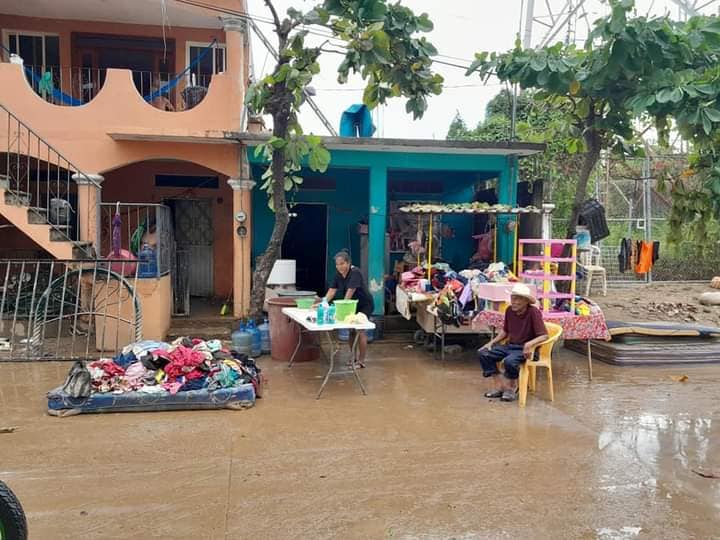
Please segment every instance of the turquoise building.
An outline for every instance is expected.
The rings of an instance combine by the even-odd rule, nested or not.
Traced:
[[[429,200],[447,203],[473,201],[479,185],[493,181],[497,203],[515,205],[517,200],[518,164],[520,159],[544,151],[543,144],[512,142],[493,142],[327,137],[323,139],[332,156],[330,167],[324,174],[303,171],[304,183],[301,191],[289,195],[292,219],[283,249],[292,252],[292,258],[298,258],[298,282],[312,282],[320,293],[335,273],[333,255],[342,249],[351,251],[354,264],[360,266],[361,236],[358,232],[358,223],[367,224],[367,268],[362,268],[368,279],[368,285],[375,299],[376,314],[382,314],[384,307],[384,276],[389,270],[387,248],[388,211],[393,201]],[[443,258],[461,270],[475,250],[473,217],[468,215],[443,216],[443,224],[453,228],[454,236],[443,241]],[[267,205],[266,194],[256,187],[253,192],[252,261],[264,250],[272,232],[274,217]],[[254,179],[258,180],[267,166],[264,159],[255,157],[254,148],[258,143],[267,139],[268,135],[243,134],[241,139],[248,147],[248,157]],[[513,216],[498,216],[498,259],[508,262],[512,259],[513,237],[502,224]],[[313,276],[300,275],[312,268]]]

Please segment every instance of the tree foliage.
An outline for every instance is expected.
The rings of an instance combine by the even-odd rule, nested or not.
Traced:
[[[393,97],[406,97],[406,111],[416,119],[422,117],[427,108],[428,96],[441,93],[443,78],[432,70],[432,56],[438,52],[423,34],[434,28],[427,14],[417,15],[407,7],[384,0],[320,0],[314,8],[304,13],[292,8],[281,18],[271,0],[263,0],[273,18],[278,42],[279,58],[273,72],[247,89],[246,102],[252,112],[273,116],[273,131],[271,139],[256,148],[256,155],[263,155],[270,163],[262,178],[261,188],[268,193],[268,203],[275,213],[275,222],[271,238],[265,251],[257,260],[254,272],[251,313],[259,317],[263,303],[266,282],[275,261],[278,257],[289,219],[285,192],[298,189],[302,184],[301,169],[306,164],[311,170],[324,172],[329,165],[331,156],[318,136],[304,133],[298,119],[300,109],[306,98],[306,89],[320,69],[319,59],[322,54],[338,53],[344,57],[338,69],[338,81],[344,84],[353,73],[359,75],[366,83],[363,101],[371,109]],[[310,25],[322,27],[345,45],[339,46],[328,41],[318,46],[309,46],[307,41]]]
[[[571,213],[575,182],[572,172],[578,169],[578,156],[567,151],[571,141],[564,136],[566,121],[565,113],[549,105],[545,100],[536,100],[533,89],[517,94],[515,133],[517,139],[528,142],[541,143],[546,145],[546,151],[542,154],[520,162],[519,176],[521,180],[531,182],[542,179],[546,189],[553,194],[553,201],[556,206],[554,214],[557,218],[568,219]],[[475,128],[468,128],[458,112],[448,130],[447,138],[451,140],[506,141],[512,139],[512,93],[504,88],[487,103],[484,119],[479,122]]]
[[[700,235],[704,224],[720,214],[720,161],[717,157],[718,132],[716,128],[720,118],[720,22],[717,17],[695,17],[686,22],[671,21],[668,17],[649,18],[632,16],[634,0],[610,0],[611,14],[597,21],[583,49],[561,44],[534,50],[523,50],[518,42],[513,50],[500,54],[484,52],[478,54],[467,74],[478,72],[484,79],[494,74],[502,81],[537,90],[536,97],[564,112],[569,152],[582,152],[584,159],[579,172],[574,206],[576,210],[587,187],[587,181],[603,149],[611,149],[626,154],[635,152],[637,137],[634,126],[645,123],[656,128],[661,141],[666,143],[673,127],[692,143],[695,152],[691,169],[671,186],[674,201],[672,221],[677,232],[690,223]],[[568,234],[573,233],[578,217],[576,211],[572,215]]]

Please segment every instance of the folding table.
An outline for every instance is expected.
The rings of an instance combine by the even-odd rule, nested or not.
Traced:
[[[363,394],[368,395],[359,375],[354,360],[356,356],[359,334],[356,332],[352,345],[350,371],[334,371],[335,357],[340,349],[337,341],[334,336],[334,330],[375,330],[375,324],[371,322],[364,324],[348,324],[344,323],[324,324],[320,325],[310,319],[315,315],[315,310],[310,310],[288,307],[282,309],[282,313],[299,326],[298,341],[287,367],[292,367],[296,356],[302,345],[302,334],[318,332],[324,333],[330,346],[329,363],[329,368],[315,399],[319,399],[330,377],[352,373]]]

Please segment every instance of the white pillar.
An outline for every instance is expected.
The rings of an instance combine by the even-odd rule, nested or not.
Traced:
[[[542,239],[548,240],[552,238],[552,213],[556,205],[548,203],[542,204]]]
[[[100,241],[100,224],[101,214],[100,210],[101,196],[101,185],[104,180],[104,176],[97,174],[74,173],[72,179],[77,183],[78,201],[76,211],[79,217],[79,241],[92,243],[96,253],[99,257]]]

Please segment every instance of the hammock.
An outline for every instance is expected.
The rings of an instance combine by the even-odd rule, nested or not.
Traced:
[[[152,92],[143,98],[145,101],[149,102],[164,94],[169,90],[175,87],[184,76],[204,58],[217,43],[215,38],[198,56],[195,60],[194,60],[180,73],[156,91]]]
[[[185,69],[158,89],[143,97],[146,102],[150,102],[160,96],[166,93],[177,85],[185,75],[203,59],[218,42],[215,38]],[[65,93],[56,88],[47,88],[47,84],[43,80],[43,76],[39,76],[30,68],[24,67],[25,72],[31,80],[34,88],[38,88],[38,91],[44,87],[52,96],[55,101],[65,105],[76,106],[84,105],[83,101]],[[12,54],[8,48],[1,44],[0,47],[9,54]]]

